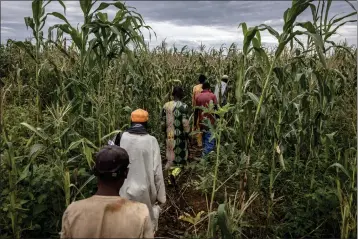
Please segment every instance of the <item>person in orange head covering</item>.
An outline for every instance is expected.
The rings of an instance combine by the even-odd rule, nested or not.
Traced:
[[[165,204],[166,200],[166,195],[163,174],[161,157],[159,145],[157,139],[147,132],[147,123],[149,119],[149,115],[148,112],[142,109],[137,109],[131,113],[131,127],[120,135],[119,133],[113,143],[123,148],[128,152],[130,164],[127,178],[119,192],[120,196],[128,199],[146,204],[148,207],[154,230],[155,232],[158,227],[158,222],[160,210],[160,207],[157,203]]]

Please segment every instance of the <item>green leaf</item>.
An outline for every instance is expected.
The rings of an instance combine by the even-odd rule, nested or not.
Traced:
[[[70,30],[68,25],[60,25],[60,29],[65,32],[71,35],[72,39],[77,47],[78,49],[82,49],[82,40],[81,35],[78,31],[71,27],[71,29]]]
[[[86,181],[82,186],[81,184],[81,186],[77,191],[73,199],[74,202],[76,198],[79,193],[81,193],[81,192],[85,187],[85,186],[91,182],[92,180],[96,178],[94,175],[91,175]]]
[[[291,8],[288,9],[285,13],[285,22],[283,28],[283,32],[285,33],[289,33],[292,28],[294,23],[296,19],[301,13],[307,9],[310,4],[310,2],[313,2],[313,0],[301,0],[299,1],[294,1]]]
[[[120,130],[117,130],[113,131],[110,133],[106,135],[101,138],[101,141],[105,140],[105,139],[110,137],[114,135],[116,135],[121,132],[123,131]]]
[[[110,4],[103,2],[101,2],[99,6],[93,13],[97,13],[95,12],[105,9],[109,6],[110,6]]]
[[[347,21],[346,21],[342,23],[335,27],[332,31],[328,32],[324,35],[324,41],[327,41],[328,38],[332,36],[332,35],[336,33],[336,32],[339,28],[347,23],[354,22],[358,21],[356,20],[349,20]]]
[[[123,36],[122,35],[119,31],[115,26],[110,26],[111,31],[117,35],[119,36]]]
[[[42,144],[34,144],[30,149],[30,151],[29,156],[32,157],[33,155],[38,153],[42,151],[40,150],[42,150],[46,147]]]
[[[226,204],[220,204],[217,211],[217,215],[218,221],[217,220],[221,233],[222,239],[231,239],[233,238],[228,226],[228,222],[226,210]]]
[[[283,155],[281,152],[279,155],[279,161],[280,165],[284,171],[285,169],[286,171],[284,160]]]
[[[301,46],[303,51],[305,50],[305,46],[304,45],[300,40],[295,37],[293,37],[296,42]]]
[[[272,27],[265,24],[262,24],[258,26],[260,27],[264,27],[259,29],[260,31],[267,30],[268,30],[270,34],[274,36],[275,38],[279,39],[280,35],[277,31],[272,28]]]
[[[46,198],[47,198],[47,194],[40,194],[42,195],[38,196],[37,201],[39,204],[43,203]]]
[[[351,178],[347,170],[339,163],[335,163],[330,166],[329,167],[329,168],[333,167],[337,167],[336,168],[341,170],[350,180]]]
[[[35,25],[33,19],[34,18],[29,17],[25,17],[24,20],[25,20],[25,24],[28,30],[28,26],[29,27],[33,30],[35,30]]]
[[[118,8],[124,10],[126,8],[124,4],[119,1],[113,4],[116,8]]]
[[[277,48],[275,53],[275,57],[278,58],[281,54],[285,47],[287,43],[297,35],[301,35],[305,33],[302,32],[300,31],[296,31],[292,33],[285,39],[286,40],[280,42]]]
[[[43,1],[41,0],[33,0],[32,5],[32,9],[34,21],[35,25],[39,26],[40,25],[40,21],[42,9],[42,5]]]
[[[89,12],[90,12],[91,4],[92,1],[90,0],[80,0],[82,1],[78,1],[80,2],[80,6],[82,10],[82,11],[84,14],[84,16],[88,16]]]
[[[327,68],[326,60],[325,59],[325,55],[324,57],[323,53],[325,50],[324,43],[322,38],[321,35],[317,34],[315,34],[308,32],[304,32],[304,34],[309,35],[314,40],[316,48],[317,53],[321,62],[325,69],[326,68]]]
[[[255,94],[251,92],[247,92],[247,94],[254,103],[257,107],[259,103],[259,99]]]
[[[242,27],[244,37],[247,31],[247,25],[244,21],[243,23],[240,23],[238,27],[238,28]]]
[[[37,63],[38,63],[35,56],[34,55],[28,47],[23,43],[25,42],[17,41],[19,42],[14,42],[14,44],[24,50],[25,50],[26,53]]]
[[[40,214],[47,210],[48,208],[46,204],[38,204],[34,206],[33,211],[33,215],[35,216]]]
[[[252,44],[254,48],[260,48],[260,44],[259,41],[255,38],[252,39]],[[258,30],[257,32],[259,32]]]
[[[317,20],[317,16],[316,11],[317,13],[316,6],[313,4],[309,4],[311,11],[311,13],[313,17],[314,22],[318,21]]]
[[[312,23],[308,21],[309,22],[304,22],[296,23],[296,25],[306,29],[309,32],[315,34],[316,32],[316,30]]]
[[[48,15],[50,15],[55,16],[55,17],[60,19],[64,21],[66,24],[70,26],[69,22],[68,22],[67,18],[60,13],[56,12],[51,12],[53,13],[48,13]]]
[[[258,31],[258,27],[257,26],[253,28],[250,28],[246,33],[244,39],[243,52],[246,56],[248,54],[248,50],[252,40],[255,36],[257,31]]]
[[[268,71],[270,66],[270,62],[268,57],[266,53],[262,48],[258,48],[254,47],[254,49],[262,59],[262,60],[265,65],[266,66],[263,66],[264,70],[265,68],[267,72]]]
[[[65,15],[66,13],[66,7],[63,1],[61,0],[57,0],[63,8],[64,10]]]
[[[32,126],[25,122],[23,122],[20,124],[26,127],[33,132],[39,136],[44,140],[48,140],[48,136],[45,133],[41,132],[37,129],[36,129]]]
[[[261,36],[260,31],[257,31],[256,34],[256,38],[260,47],[261,47]]]
[[[98,18],[99,19],[103,22],[108,22],[108,14],[106,13],[98,12],[96,15]]]
[[[334,135],[338,132],[334,132],[330,134],[326,134],[326,135],[332,143],[333,141],[334,143]]]
[[[31,165],[31,164],[32,163],[28,164],[25,168],[20,174],[20,176],[16,183],[16,184],[20,182],[24,179],[28,177],[30,171],[29,169]]]
[[[67,150],[67,152],[76,148],[81,144],[83,143],[83,139],[80,139],[80,140],[73,142],[72,142]]]
[[[357,11],[353,4],[349,2],[351,1],[347,0],[344,0],[355,10],[353,11]]]

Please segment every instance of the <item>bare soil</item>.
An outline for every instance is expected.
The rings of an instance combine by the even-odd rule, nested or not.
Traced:
[[[179,217],[185,213],[187,213],[194,217],[198,213],[201,211],[207,211],[207,203],[204,195],[191,186],[191,182],[195,179],[196,175],[192,172],[186,171],[183,170],[176,180],[176,185],[168,185],[168,177],[165,176],[167,199],[166,203],[162,209],[159,220],[159,227],[155,237],[158,238],[179,238],[183,236],[185,232],[192,232],[194,229],[190,223],[180,220]],[[201,150],[193,142],[189,147],[189,161],[193,161],[201,157]],[[165,151],[162,158],[165,159]],[[196,230],[201,230],[200,226]]]

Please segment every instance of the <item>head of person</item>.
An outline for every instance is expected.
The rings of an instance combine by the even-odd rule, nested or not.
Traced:
[[[128,171],[129,159],[128,152],[127,154],[126,150],[116,145],[107,145],[102,148],[96,155],[95,160],[94,173],[98,180],[98,190],[104,190],[119,191],[123,184],[127,176]]]
[[[202,74],[199,76],[199,80],[198,80],[200,84],[204,84],[202,83],[206,82],[206,76]]]
[[[172,94],[172,95],[174,98],[175,99],[180,100],[184,97],[184,93],[183,89],[179,86],[175,86],[177,87],[174,87]]]
[[[223,75],[221,80],[226,83],[228,82],[228,76],[227,75]]]
[[[202,88],[204,90],[210,90],[210,83],[208,82],[204,82]]]
[[[131,121],[132,125],[135,124],[141,124],[146,127],[147,127],[147,123],[149,118],[149,116],[148,112],[142,109],[136,109],[138,110],[134,110],[131,114]]]

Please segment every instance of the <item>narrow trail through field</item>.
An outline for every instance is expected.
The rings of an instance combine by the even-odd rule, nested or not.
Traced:
[[[176,181],[178,187],[168,185],[168,177],[165,178],[167,198],[167,201],[162,210],[159,220],[159,228],[155,236],[161,238],[178,238],[184,235],[185,231],[193,228],[190,223],[178,219],[185,212],[195,217],[196,214],[201,211],[207,211],[206,199],[204,195],[193,187],[192,183],[196,176],[193,171],[182,171]],[[195,144],[190,144],[189,149],[189,161],[194,161],[201,156],[201,151]],[[165,152],[162,152],[162,159],[165,160]],[[198,231],[205,225],[199,225],[197,229]]]

